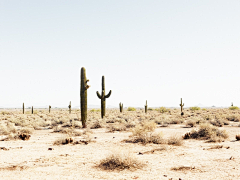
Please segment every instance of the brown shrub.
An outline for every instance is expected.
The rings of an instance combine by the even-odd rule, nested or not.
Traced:
[[[240,139],[240,134],[236,135],[236,140],[239,141]]]
[[[140,169],[146,165],[139,161],[131,155],[128,153],[129,154],[123,153],[116,153],[112,154],[108,157],[100,161],[100,164],[96,167],[98,167],[104,170],[123,170],[127,169],[132,170]]]
[[[53,144],[54,145],[61,145],[62,144],[63,145],[73,143],[73,139],[70,137],[63,137],[61,138],[56,140]]]
[[[210,140],[210,142],[218,142],[224,139],[227,139],[228,137],[228,135],[225,130],[219,130],[218,128],[214,127],[211,125],[207,123],[205,124],[201,124],[199,129],[198,130],[194,130],[190,132],[185,134],[183,137],[183,139],[191,139],[189,138],[196,139],[201,139]]]
[[[178,137],[175,135],[173,136],[171,136],[167,141],[168,144],[171,145],[179,146],[183,145],[183,138],[182,137]]]
[[[21,133],[20,135],[19,133],[19,138],[23,140],[29,140],[30,138],[32,136],[27,133]]]

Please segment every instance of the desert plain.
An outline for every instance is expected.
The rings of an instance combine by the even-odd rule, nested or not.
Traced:
[[[50,113],[45,109],[36,109],[32,115],[30,110],[26,110],[24,115],[21,109],[0,109],[0,180],[23,179],[71,179],[92,180],[96,179],[119,180],[129,180],[133,179],[142,180],[195,180],[212,179],[235,180],[240,179],[240,142],[235,137],[240,134],[240,109],[233,110],[226,108],[192,109],[186,108],[182,117],[179,108],[171,109],[162,108],[158,109],[149,108],[146,114],[143,109],[129,111],[125,108],[121,114],[118,109],[107,109],[106,115],[102,120],[100,110],[94,109],[88,110],[87,128],[82,128],[80,110],[74,109],[69,113],[68,109],[52,109]],[[22,139],[20,135],[26,135]]]

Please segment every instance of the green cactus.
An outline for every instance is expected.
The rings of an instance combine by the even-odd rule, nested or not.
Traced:
[[[184,103],[183,105],[182,102],[182,97],[181,100],[181,105],[180,103],[181,111],[181,115],[184,115],[183,110]]]
[[[86,71],[84,67],[82,67],[81,70],[81,75],[80,80],[81,78],[80,91],[80,98],[81,114],[81,119],[83,128],[84,128],[88,127],[86,126],[87,116],[87,89],[91,86],[87,85],[87,82],[90,81],[86,79]]]
[[[24,106],[24,102],[23,104],[23,115],[24,113],[25,109]]]
[[[49,112],[50,114],[51,107],[49,104]]]
[[[121,114],[123,111],[123,103],[120,102],[119,105]]]
[[[69,114],[71,114],[71,100],[68,107],[69,109]]]
[[[101,99],[101,117],[103,118],[105,115],[106,98],[109,98],[111,94],[112,90],[111,92],[111,89],[107,95],[105,95],[105,79],[103,75],[102,77],[102,94],[100,95],[98,91],[96,92],[99,99]]]
[[[33,105],[32,107],[32,115],[33,113]]]
[[[148,108],[147,104],[147,100],[146,99],[145,111],[146,114],[147,112],[147,106]]]

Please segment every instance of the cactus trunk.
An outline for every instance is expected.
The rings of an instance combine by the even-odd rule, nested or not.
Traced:
[[[122,114],[123,110],[123,105],[120,101],[119,108],[120,106],[120,111]]]
[[[33,113],[33,105],[32,107],[32,115]]]
[[[71,100],[68,107],[69,109],[69,114],[71,114]]]
[[[147,101],[146,99],[145,111],[146,114],[147,112]]]
[[[87,89],[91,86],[87,85],[87,82],[90,81],[86,79],[86,71],[84,67],[82,67],[81,70],[81,78],[80,76],[81,80],[80,94],[80,98],[81,114],[81,119],[83,128],[84,128],[88,127],[86,126],[87,116]]]
[[[49,112],[50,114],[51,107],[49,104]]]
[[[24,106],[24,102],[23,104],[23,115],[24,113],[25,109]]]
[[[101,96],[98,91],[96,92],[99,99],[101,99],[101,117],[103,118],[105,116],[106,102],[106,98],[109,98],[111,94],[112,90],[111,92],[111,89],[107,95],[105,95],[105,79],[103,75],[102,78],[102,91]]]
[[[181,115],[184,115],[183,108],[184,104],[182,102],[182,97],[181,99],[181,105],[180,103],[181,111]]]

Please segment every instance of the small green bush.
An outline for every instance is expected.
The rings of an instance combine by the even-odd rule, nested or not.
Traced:
[[[128,107],[127,111],[136,111],[136,108],[132,107]]]
[[[229,107],[229,110],[236,110],[240,109],[236,106],[233,106]]]
[[[160,113],[164,113],[170,111],[168,109],[164,107],[160,107],[159,109]]]
[[[201,110],[201,108],[196,106],[194,107],[193,107],[188,108],[192,111]]]

